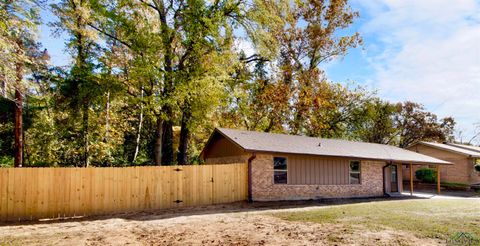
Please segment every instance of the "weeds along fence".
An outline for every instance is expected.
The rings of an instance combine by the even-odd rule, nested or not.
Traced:
[[[64,218],[77,216],[96,215],[170,208],[233,202],[247,199],[248,188],[247,163],[233,164],[174,166],[91,168],[0,168],[0,221],[34,220],[52,218]]]

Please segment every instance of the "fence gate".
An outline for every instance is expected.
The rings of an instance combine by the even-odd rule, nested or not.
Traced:
[[[233,202],[247,199],[247,192],[248,175],[246,163],[233,164],[146,167],[104,168],[0,168],[0,221],[32,220],[36,219],[57,218],[125,212],[149,210]]]

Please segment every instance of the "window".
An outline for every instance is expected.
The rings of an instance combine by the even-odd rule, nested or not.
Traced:
[[[274,184],[287,184],[287,159],[283,157],[274,157],[274,161],[273,159],[274,165]]]
[[[349,183],[352,184],[360,184],[361,178],[361,172],[360,161],[352,161],[350,162],[349,175]]]

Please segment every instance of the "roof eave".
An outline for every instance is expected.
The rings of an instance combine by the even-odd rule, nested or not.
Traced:
[[[244,149],[245,152],[254,152],[258,153],[275,154],[297,155],[303,155],[321,157],[347,158],[362,160],[373,160],[377,161],[394,162],[401,162],[406,164],[425,165],[453,165],[453,163],[445,161],[439,162],[427,162],[423,161],[405,160],[407,159],[399,160],[395,159],[377,158],[372,158],[355,156],[351,156],[329,155],[324,154],[320,155],[318,154],[304,153],[296,153],[292,152],[274,151],[260,150],[250,149]]]

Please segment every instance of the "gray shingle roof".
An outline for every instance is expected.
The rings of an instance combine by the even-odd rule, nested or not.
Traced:
[[[333,139],[326,139],[311,137],[300,136],[249,131],[220,128],[215,130],[247,151],[252,152],[271,152],[291,154],[299,154],[325,156],[340,157],[392,161],[417,164],[451,164],[451,163],[428,156],[396,147],[388,145]]]
[[[480,158],[480,148],[478,147],[459,144],[448,143],[446,144],[442,143],[430,142],[426,142],[423,141],[416,144],[421,144],[439,149],[445,150],[446,151],[453,152],[467,156],[476,158]]]

